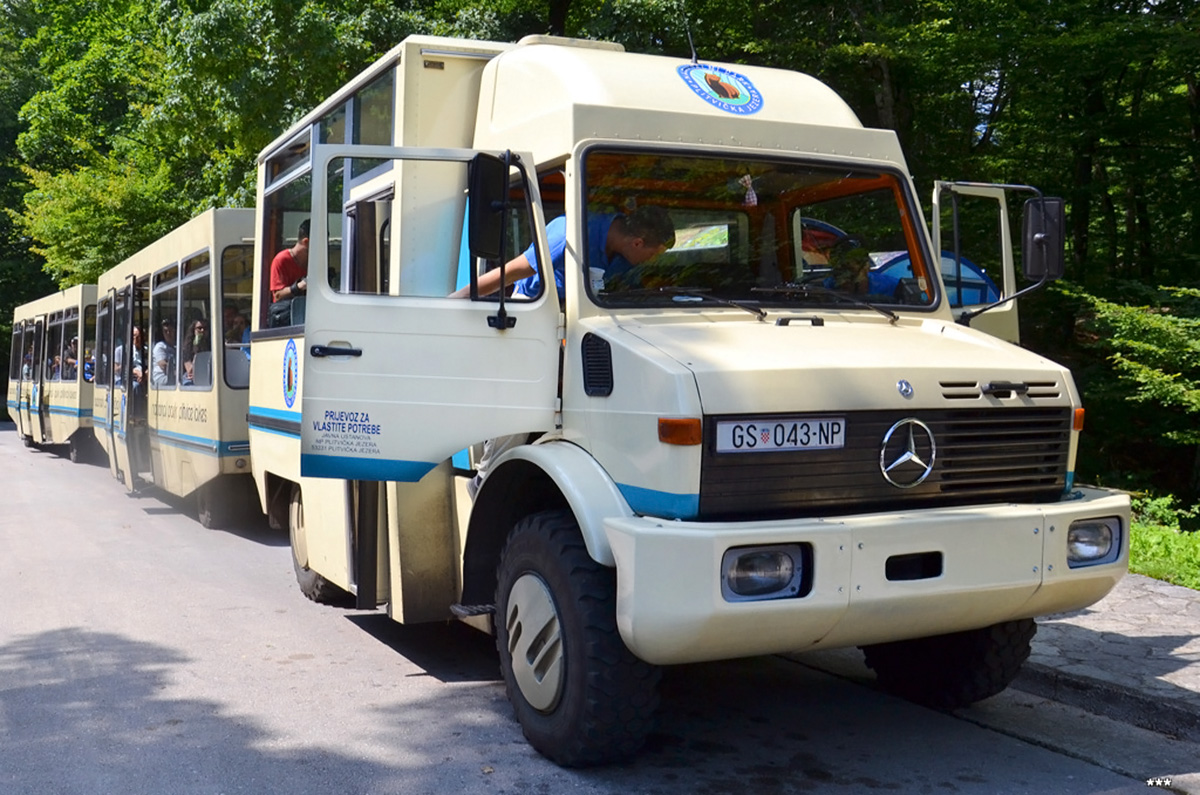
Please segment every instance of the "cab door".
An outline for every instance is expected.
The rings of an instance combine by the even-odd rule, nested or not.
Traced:
[[[1005,186],[946,182],[935,182],[933,197],[933,250],[940,252],[942,280],[955,318],[1013,294],[1018,291]],[[1013,343],[1019,343],[1018,301],[1013,300],[970,318],[971,326]]]
[[[368,152],[315,147],[312,206],[328,212],[313,212],[304,331],[296,384],[286,359],[282,386],[302,393],[302,475],[369,481],[414,481],[461,449],[496,436],[554,429],[558,385],[560,303],[552,289],[533,299],[505,300],[503,313],[498,298],[456,298],[449,295],[469,281],[473,264],[466,252],[467,177],[472,151],[373,147]],[[546,251],[544,225],[534,176],[519,164],[510,170],[509,254],[519,253],[532,238]]]

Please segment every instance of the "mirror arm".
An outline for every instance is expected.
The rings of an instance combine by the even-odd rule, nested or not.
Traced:
[[[1042,278],[1037,282],[1022,289],[1011,295],[1000,300],[972,311],[962,313],[956,320],[957,323],[969,327],[971,319],[995,308],[1003,305],[1018,298],[1043,288],[1048,283],[1047,275],[1043,274]]]

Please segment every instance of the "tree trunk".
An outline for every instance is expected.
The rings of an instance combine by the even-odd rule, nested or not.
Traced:
[[[1095,170],[1095,179],[1099,186],[1098,192],[1101,204],[1103,235],[1105,249],[1105,268],[1111,273],[1127,271],[1129,266],[1128,258],[1123,263],[1119,255],[1119,235],[1116,209],[1111,194],[1111,185],[1106,167],[1101,163],[1097,163]]]
[[[1092,179],[1096,146],[1099,139],[1099,123],[1106,111],[1102,92],[1102,82],[1098,77],[1087,81],[1079,140],[1074,155],[1072,202],[1070,223],[1075,264],[1080,279],[1087,283],[1090,275],[1088,271],[1089,253],[1089,239],[1093,185]]]
[[[550,0],[549,7],[549,18],[548,30],[551,35],[565,36],[567,19],[570,4],[570,0]]]

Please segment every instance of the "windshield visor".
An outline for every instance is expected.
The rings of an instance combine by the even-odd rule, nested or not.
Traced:
[[[903,178],[897,173],[795,162],[620,151],[591,151],[586,157],[585,283],[593,300],[602,305],[676,306],[734,302],[764,308],[866,302],[896,307],[931,308],[936,300],[936,279],[929,279],[924,239]],[[905,254],[910,268],[882,268],[883,251],[890,261]]]

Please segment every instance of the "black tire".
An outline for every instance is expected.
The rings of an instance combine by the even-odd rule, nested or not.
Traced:
[[[85,452],[82,448],[79,440],[74,437],[68,440],[68,456],[70,461],[75,464],[83,463],[86,457]]]
[[[232,505],[233,498],[222,479],[219,478],[208,482],[199,487],[195,493],[197,516],[199,523],[207,529],[224,529],[229,526],[235,512]]]
[[[304,517],[302,493],[299,485],[294,483],[289,502],[289,532],[294,570],[300,591],[309,599],[317,603],[332,604],[343,602],[350,597],[348,593],[308,567],[307,543]]]
[[[1014,680],[1031,651],[1031,641],[1037,631],[1034,619],[1022,619],[997,624],[979,629],[944,635],[862,647],[867,665],[875,671],[881,687],[906,699],[945,711],[962,707],[1000,693]]]
[[[28,448],[32,448],[37,447],[31,435],[24,435],[23,440],[24,446]]]
[[[576,521],[568,511],[548,511],[523,518],[509,533],[497,574],[496,623],[497,646],[508,697],[526,738],[536,750],[559,765],[576,767],[599,764],[627,757],[638,750],[653,727],[661,669],[637,659],[624,644],[616,625],[616,571],[595,562],[588,554]]]

